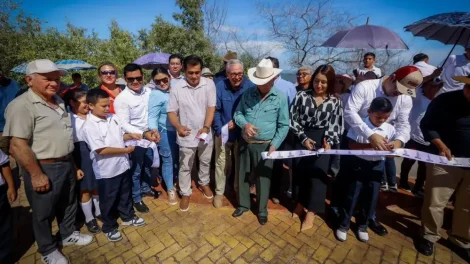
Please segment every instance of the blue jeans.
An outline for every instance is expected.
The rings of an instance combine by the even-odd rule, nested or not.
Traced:
[[[394,158],[388,158],[388,156],[385,160],[385,168],[384,173],[383,182],[388,182],[388,186],[397,184],[396,183],[396,167],[395,163]]]
[[[132,176],[132,197],[134,203],[138,203],[142,201],[142,193],[150,192],[151,190],[150,186],[151,174],[151,168],[153,161],[153,152],[151,148],[144,148],[136,146],[134,152],[131,153],[131,168],[130,173]]]
[[[176,142],[176,136],[177,138],[176,131],[163,130],[160,133],[161,139],[159,143],[159,151],[162,158],[162,165],[161,169],[162,176],[168,191],[174,189],[174,185],[173,183],[175,172],[178,173],[179,157],[179,150],[178,146]]]

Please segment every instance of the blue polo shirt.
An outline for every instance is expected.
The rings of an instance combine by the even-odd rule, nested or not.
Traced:
[[[213,124],[213,128],[217,137],[221,135],[221,128],[230,121],[232,120],[237,106],[244,91],[256,87],[245,75],[238,90],[233,89],[231,84],[228,79],[221,81],[216,84],[216,109]],[[229,131],[229,137],[228,142],[232,142],[238,138],[240,134],[240,129],[237,125],[235,128]]]
[[[14,100],[16,95],[20,90],[20,86],[16,81],[12,80],[11,80],[9,85],[5,87],[0,85],[0,132],[3,132],[5,124],[5,116],[4,118],[5,111],[9,103]]]

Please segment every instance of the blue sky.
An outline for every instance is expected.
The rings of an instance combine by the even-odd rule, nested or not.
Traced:
[[[74,25],[97,31],[100,37],[105,38],[109,36],[108,28],[112,18],[116,19],[121,27],[134,33],[141,28],[149,28],[157,15],[161,15],[168,20],[172,20],[171,13],[179,11],[172,0],[101,0],[95,1],[79,0],[22,0],[22,6],[25,11],[45,21],[48,25],[63,29],[68,20]],[[459,11],[470,11],[470,0],[334,0],[334,5],[343,10],[347,10],[353,14],[360,16],[357,22],[361,24],[366,22],[366,17],[370,17],[370,24],[388,27],[398,33],[410,47],[409,56],[418,52],[430,54],[432,64],[439,64],[451,49],[450,45],[446,46],[435,41],[427,41],[422,38],[413,37],[411,33],[404,32],[403,27],[409,24],[434,14]],[[225,24],[230,27],[236,27],[253,31],[266,32],[266,27],[256,20],[255,0],[225,0],[228,10],[228,16]],[[281,59],[281,67],[285,66],[282,59],[287,54],[278,54]],[[454,53],[462,53],[464,48],[458,47]],[[257,40],[270,40],[263,37]]]

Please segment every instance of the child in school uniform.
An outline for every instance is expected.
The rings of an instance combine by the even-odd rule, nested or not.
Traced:
[[[124,134],[121,124],[117,116],[110,114],[110,102],[108,94],[100,89],[92,89],[87,93],[86,100],[91,111],[86,120],[82,128],[83,136],[91,151],[90,156],[94,173],[97,180],[100,200],[99,204],[103,223],[102,230],[106,235],[109,241],[115,242],[121,240],[122,236],[118,230],[118,225],[116,215],[118,211],[123,222],[121,224],[127,226],[141,226],[145,224],[144,219],[136,216],[133,207],[131,195],[132,183],[129,173],[130,164],[129,159],[129,154],[134,150],[134,146],[125,146],[123,141],[133,139],[139,139],[140,135]]]
[[[78,175],[82,174],[83,177],[80,182],[80,202],[81,208],[85,217],[85,224],[89,232],[95,234],[101,231],[95,217],[99,218],[101,213],[99,207],[98,185],[94,174],[90,157],[90,148],[84,140],[82,133],[82,129],[87,117],[89,110],[86,98],[87,91],[80,89],[74,89],[67,92],[64,97],[64,101],[70,109],[72,113],[71,117],[73,130],[73,135],[74,147],[73,156],[77,169],[82,171]],[[95,216],[93,213],[93,203],[95,207]]]
[[[17,192],[15,187],[9,160],[8,156],[4,152],[0,150],[0,164],[1,168],[0,173],[0,263],[9,263],[8,257],[9,257],[12,249],[13,241],[13,223],[11,217],[11,211],[10,202],[14,202],[17,198]]]
[[[365,242],[369,241],[369,236],[367,232],[368,222],[370,218],[374,215],[378,199],[379,191],[385,164],[384,157],[380,156],[359,156],[343,156],[345,161],[343,170],[348,171],[349,175],[345,180],[344,190],[346,191],[346,198],[341,204],[339,208],[340,216],[338,228],[335,233],[337,240],[344,242],[347,238],[347,233],[350,227],[351,218],[354,213],[357,204],[361,209],[356,218],[356,223],[358,227],[357,236],[360,241]],[[393,126],[386,122],[390,115],[393,109],[392,103],[386,97],[378,97],[373,100],[368,111],[369,116],[364,118],[365,124],[376,133],[386,138],[391,142],[394,138],[395,134],[395,130]],[[349,129],[347,136],[349,139],[349,149],[355,150],[362,149],[372,149],[368,139],[358,135],[353,129]]]

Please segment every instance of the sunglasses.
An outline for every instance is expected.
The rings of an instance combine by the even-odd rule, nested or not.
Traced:
[[[141,82],[143,81],[143,77],[141,76],[139,77],[130,77],[126,78],[126,81],[129,83],[133,83],[134,81]]]
[[[304,73],[297,73],[296,76],[299,77],[305,77],[310,74]]]
[[[168,84],[169,80],[168,78],[164,78],[159,80],[156,79],[154,80],[155,84],[160,85],[162,83],[166,84],[167,82]]]
[[[112,71],[101,71],[101,75],[109,75],[107,74],[112,75],[116,75],[116,71],[114,70],[110,70]]]

